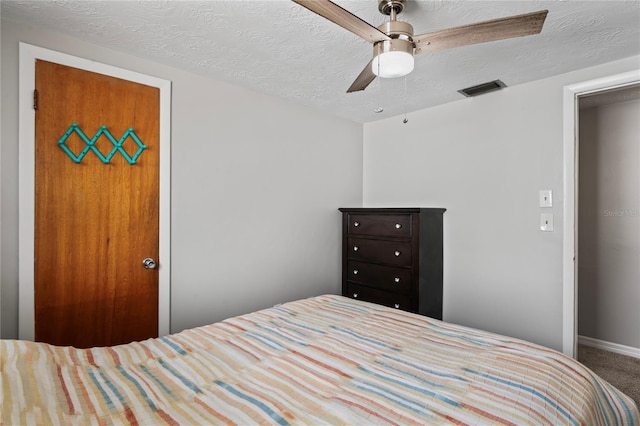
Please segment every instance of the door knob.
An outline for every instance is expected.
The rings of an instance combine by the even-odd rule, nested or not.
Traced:
[[[151,258],[145,258],[142,263],[144,268],[147,269],[155,269],[157,265],[155,261]]]

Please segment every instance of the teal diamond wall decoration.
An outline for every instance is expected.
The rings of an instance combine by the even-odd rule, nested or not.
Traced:
[[[98,156],[103,163],[108,164],[116,152],[120,152],[130,165],[134,165],[141,154],[143,150],[147,148],[134,132],[133,128],[129,128],[122,136],[119,140],[115,139],[105,125],[101,126],[100,128],[90,140],[76,124],[74,122],[59,140],[58,144],[69,157],[76,163],[80,163],[86,154],[91,150]],[[73,153],[65,143],[73,133],[76,133],[86,145],[84,149],[77,155]],[[96,141],[103,135],[113,144],[113,148],[105,157],[95,145]],[[139,148],[132,157],[124,150],[123,145],[127,138],[131,138]]]

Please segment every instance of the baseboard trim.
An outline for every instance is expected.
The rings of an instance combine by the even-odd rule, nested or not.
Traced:
[[[640,348],[636,348],[615,343],[605,341],[585,336],[578,335],[578,343],[583,345],[593,347],[599,349],[605,350],[619,354],[628,356],[640,359]]]

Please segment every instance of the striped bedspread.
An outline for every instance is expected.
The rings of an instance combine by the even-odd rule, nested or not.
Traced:
[[[2,421],[4,425],[41,424],[185,424],[298,424],[499,425],[640,425],[638,410],[632,401],[586,368],[559,353],[537,345],[343,297],[327,295],[289,303],[165,337],[113,347],[82,350],[23,341],[1,341]]]

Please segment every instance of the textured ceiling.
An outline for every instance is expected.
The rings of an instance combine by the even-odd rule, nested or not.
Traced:
[[[254,1],[19,1],[1,0],[2,18],[29,23],[112,49],[191,71],[282,98],[359,122],[368,122],[462,99],[457,90],[499,78],[509,86],[640,54],[640,1],[626,1],[456,1],[450,0],[410,1],[399,18],[412,24],[417,34],[501,17],[547,9],[549,13],[541,35],[487,43],[416,56],[415,71],[406,78],[376,80],[363,92],[347,94],[346,90],[371,58],[371,45],[347,31],[288,0]],[[386,17],[377,12],[377,0],[344,1],[338,0],[338,4],[375,26],[384,22]],[[383,113],[374,113],[375,107],[383,107]]]

